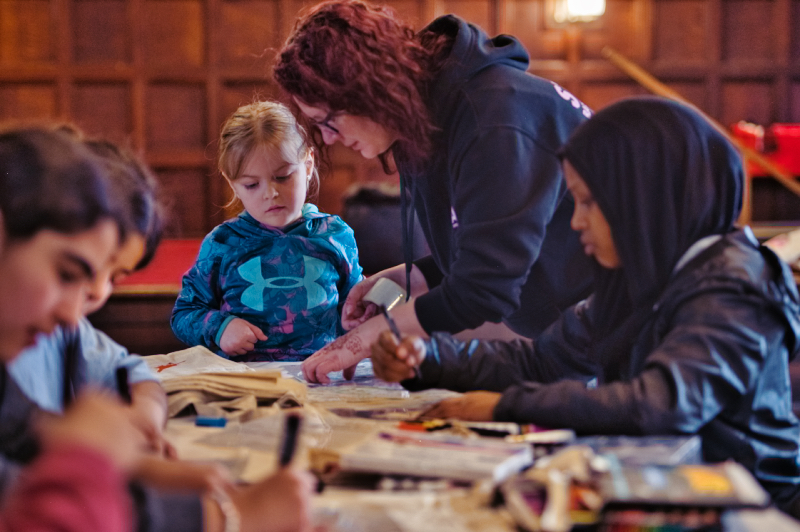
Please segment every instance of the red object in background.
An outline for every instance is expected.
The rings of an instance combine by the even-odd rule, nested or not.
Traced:
[[[785,171],[796,176],[800,176],[800,124],[778,123],[765,128],[757,125],[745,122],[740,122],[732,126],[732,133],[746,145],[761,153]],[[747,173],[752,176],[762,176],[769,175],[767,171],[758,165],[748,160],[747,165]]]
[[[142,270],[132,274],[115,286],[115,294],[139,294],[170,293],[176,294],[180,291],[182,276],[191,268],[194,263],[201,244],[201,239],[176,239],[162,241],[151,262]]]

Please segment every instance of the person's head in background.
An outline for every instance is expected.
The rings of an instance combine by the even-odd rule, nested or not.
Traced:
[[[82,141],[90,150],[102,159],[109,177],[111,192],[119,204],[119,209],[127,226],[127,237],[120,247],[111,263],[102,271],[98,273],[96,280],[89,292],[84,312],[90,314],[103,306],[110,296],[116,284],[132,273],[145,267],[152,259],[163,235],[164,220],[163,207],[158,196],[158,182],[148,167],[130,151],[106,140],[89,138]]]
[[[235,196],[233,201],[238,199],[246,210],[256,221],[271,227],[282,228],[300,219],[305,201],[314,197],[319,187],[319,180],[312,149],[307,140],[305,131],[288,108],[278,102],[262,101],[243,106],[231,115],[222,127],[219,146],[218,165],[220,171],[231,187]]]
[[[431,39],[425,34],[418,35],[389,8],[352,0],[335,0],[314,7],[299,19],[279,55],[274,71],[274,79],[291,98],[310,126],[316,126],[315,142],[318,148],[339,142],[359,152],[366,158],[380,157],[386,171],[390,170],[389,154],[417,164],[425,160],[431,148],[431,137],[435,130],[423,97],[427,83],[445,61],[453,41],[447,36]]]
[[[58,325],[73,326],[83,315],[87,294],[100,271],[107,266],[125,238],[127,231],[101,161],[76,139],[67,134],[42,127],[24,127],[0,131],[0,359],[4,362],[11,360],[26,346],[33,344],[38,334],[49,333]]]
[[[741,208],[743,180],[743,169],[740,156],[731,143],[702,116],[688,106],[657,97],[642,97],[623,100],[602,110],[576,130],[562,150],[566,179],[576,201],[571,227],[581,233],[586,252],[594,257],[605,272],[599,272],[597,290],[602,299],[612,300],[628,294],[630,305],[637,307],[648,304],[661,293],[679,260],[692,244],[706,236],[728,233],[733,230]]]

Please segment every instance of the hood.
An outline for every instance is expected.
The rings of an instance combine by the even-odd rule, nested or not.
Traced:
[[[235,218],[225,223],[241,237],[263,237],[265,232],[272,233],[277,236],[282,235],[310,236],[316,233],[319,224],[316,220],[330,217],[331,215],[324,213],[320,213],[317,207],[309,203],[305,203],[302,209],[302,218],[295,222],[283,228],[278,228],[266,225],[259,222],[250,215],[247,211],[243,211]]]
[[[628,295],[635,307],[653,301],[663,290],[680,258],[692,244],[705,236],[728,233],[733,230],[741,208],[744,173],[741,157],[732,144],[703,117],[690,107],[663,98],[643,97],[625,100],[605,108],[579,127],[562,150],[564,156],[574,167],[588,186],[609,224],[626,279]]]
[[[448,61],[443,68],[432,87],[431,94],[436,100],[451,92],[486,68],[493,65],[504,65],[523,71],[527,70],[529,63],[529,55],[522,44],[514,37],[507,35],[501,35],[491,38],[480,28],[453,15],[447,15],[438,18],[423,30],[441,34],[447,34],[455,37],[450,57],[460,59]]]

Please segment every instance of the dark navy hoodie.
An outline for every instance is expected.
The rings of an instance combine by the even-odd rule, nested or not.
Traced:
[[[534,336],[557,318],[562,310],[589,294],[592,274],[590,261],[583,254],[578,235],[568,226],[574,204],[564,182],[557,152],[575,128],[592,114],[590,109],[557,84],[526,73],[529,56],[517,39],[503,35],[490,39],[482,30],[452,15],[436,19],[426,30],[453,35],[454,41],[450,57],[428,88],[427,105],[437,129],[432,154],[419,172],[401,160],[396,161],[403,184],[410,192],[432,255],[417,262],[432,290],[414,301],[419,322],[427,332],[441,331],[456,332],[488,322],[504,321],[519,334]]]

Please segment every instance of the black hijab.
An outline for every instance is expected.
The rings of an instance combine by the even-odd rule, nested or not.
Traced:
[[[743,170],[740,155],[722,133],[697,112],[688,106],[658,97],[643,97],[623,100],[600,111],[576,130],[562,150],[563,157],[570,162],[586,183],[609,224],[622,266],[616,270],[598,269],[592,308],[594,353],[607,369],[606,378],[618,379],[620,366],[630,357],[631,346],[644,323],[651,315],[653,306],[665,288],[676,264],[691,245],[705,236],[728,233],[733,229],[742,206]]]

